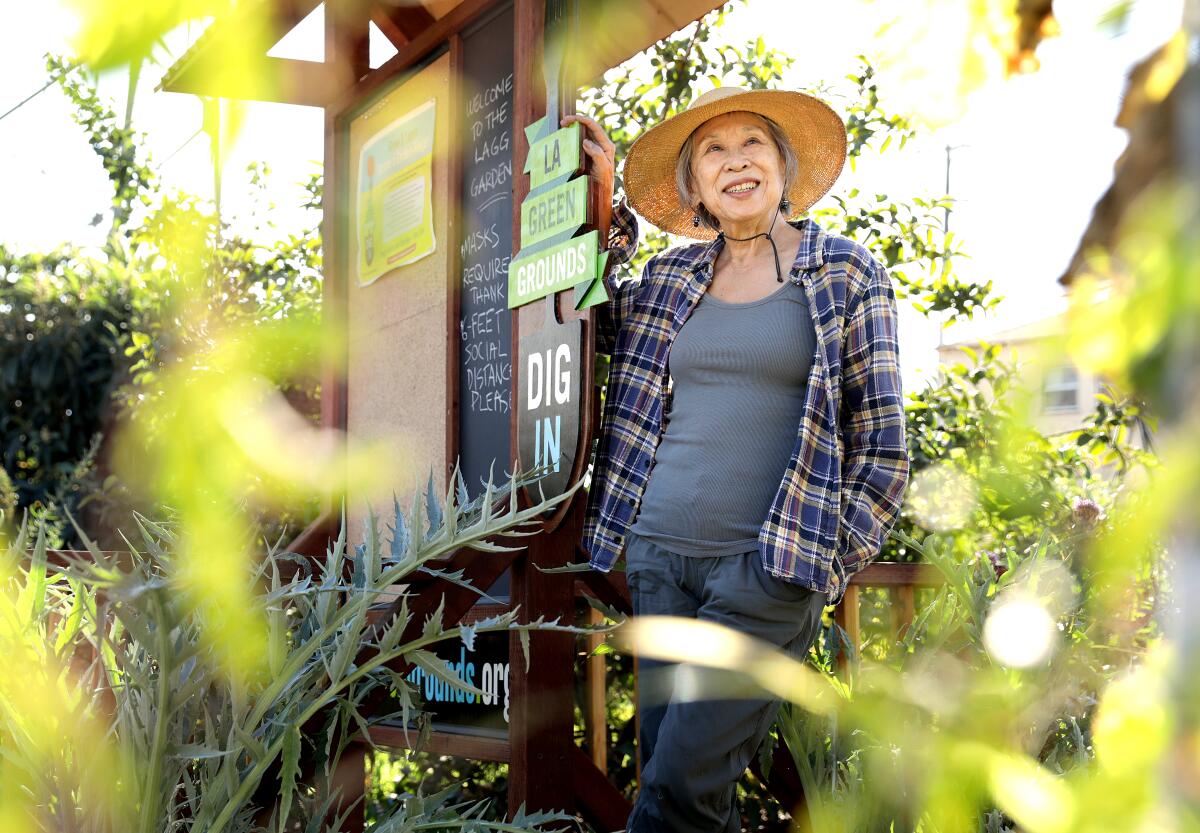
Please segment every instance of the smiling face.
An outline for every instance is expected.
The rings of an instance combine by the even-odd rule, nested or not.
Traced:
[[[694,132],[691,162],[693,204],[701,203],[727,230],[757,228],[769,222],[784,193],[785,163],[772,137],[765,119],[753,113],[737,111],[711,118]]]

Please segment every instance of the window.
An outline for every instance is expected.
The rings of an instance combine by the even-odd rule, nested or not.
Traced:
[[[1079,382],[1078,373],[1075,367],[1071,365],[1063,365],[1049,370],[1043,379],[1042,392],[1042,408],[1044,412],[1068,411],[1077,409]]]

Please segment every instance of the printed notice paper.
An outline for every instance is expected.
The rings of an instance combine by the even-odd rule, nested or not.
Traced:
[[[359,155],[358,188],[355,209],[358,254],[356,269],[358,286],[366,286],[393,269],[419,260],[435,251],[431,195],[433,150],[435,134],[435,99],[431,100],[393,122],[365,143]]]

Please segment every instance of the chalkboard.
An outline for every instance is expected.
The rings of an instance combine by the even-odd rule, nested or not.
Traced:
[[[514,15],[511,5],[463,35],[464,77],[464,139],[461,259],[461,310],[459,340],[459,441],[461,470],[471,499],[480,493],[494,462],[493,477],[498,486],[507,480],[512,412],[511,391],[513,368],[511,311],[507,306],[508,268],[513,248],[512,232]]]

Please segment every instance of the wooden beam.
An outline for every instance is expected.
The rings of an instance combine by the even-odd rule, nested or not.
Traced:
[[[906,585],[925,586],[939,586],[944,583],[944,576],[934,565],[925,563],[873,561],[852,576],[849,583],[850,586],[902,586]]]
[[[555,809],[573,811],[575,792],[570,779],[544,777],[544,773],[568,772],[577,749],[574,743],[574,639],[568,634],[530,633],[530,669],[526,671],[516,633],[512,637],[510,731],[512,750],[508,788],[508,819],[522,804],[527,811]],[[519,606],[525,622],[538,617],[571,621],[575,613],[572,574],[543,574],[533,566],[554,567],[571,563],[582,531],[583,495],[576,493],[555,529],[528,539],[527,549],[513,564],[510,596],[514,607]],[[524,128],[545,114],[546,98],[540,69],[545,9],[544,0],[515,0],[512,147],[515,173],[528,152]],[[520,205],[528,190],[528,178],[520,174],[513,176],[513,241],[520,240]],[[522,319],[531,311],[544,314],[541,304],[519,308],[513,319],[511,355],[519,355]],[[515,456],[518,420],[511,421],[510,452]],[[513,374],[512,402],[519,402],[518,373]]]
[[[850,650],[849,655],[844,651],[839,653],[837,661],[839,673],[844,674],[848,673],[857,659],[861,641],[859,593],[861,585],[852,581],[846,586],[843,598],[835,610],[834,618],[838,625],[845,631]]]
[[[326,63],[313,63],[312,75],[303,71],[293,76],[298,83],[280,79],[277,90],[257,81],[268,80],[275,84],[280,67],[265,59],[261,69],[242,74],[238,83],[209,84],[216,75],[196,71],[193,65],[219,66],[220,45],[225,39],[245,36],[239,23],[226,19],[217,21],[195,46],[167,71],[160,88],[172,92],[331,107],[339,110],[395,77],[395,73],[411,67],[442,46],[449,36],[495,5],[498,0],[464,0],[440,18],[435,18],[422,6],[390,6],[377,12],[361,1],[326,4],[335,10],[349,8],[351,13],[373,21],[401,52],[372,73],[364,61],[349,68],[350,78],[371,82],[344,100],[339,93],[346,79],[327,47]],[[587,49],[578,51],[577,78],[584,83],[721,5],[718,0],[595,0],[584,5],[582,29],[588,33]],[[270,27],[263,41],[275,43],[318,4],[315,0],[290,0],[266,24]],[[365,27],[360,38],[365,45],[368,36]],[[336,76],[326,80],[313,77],[326,74]],[[623,22],[619,27],[610,23],[615,19]],[[367,52],[356,47],[350,52]]]
[[[394,47],[399,50],[412,41],[381,8],[375,6],[371,13],[371,20]]]
[[[434,731],[430,734],[427,744],[420,750],[436,755],[444,755],[498,762],[508,762],[510,757],[510,744],[508,740],[474,735]],[[370,739],[378,745],[398,749],[412,749],[412,744],[408,741],[416,742],[418,732],[412,728],[408,729],[407,738],[402,725],[377,724],[369,729]]]
[[[330,776],[329,787],[331,793],[337,795],[325,820],[331,824],[342,812],[347,813],[341,824],[346,830],[361,830],[365,829],[366,815],[367,760],[368,744],[361,740],[354,740],[345,748]]]
[[[335,111],[329,109],[336,96],[369,70],[369,36],[366,13],[360,5],[357,11],[334,12],[328,3],[324,23],[325,64],[319,65],[333,77],[334,88],[330,90],[326,102],[324,146],[324,196],[322,203],[323,291],[323,328],[326,333],[341,333],[344,348],[348,343],[348,302],[349,282],[341,261],[344,241],[343,230],[349,229],[349,207],[352,203],[339,175],[344,166],[336,154],[344,147],[342,128]],[[331,351],[340,354],[340,359],[330,359],[322,369],[322,426],[345,432],[348,422],[348,349]],[[341,511],[333,494],[326,498],[326,512]],[[343,432],[342,445],[346,449],[346,439]]]
[[[275,0],[269,5],[274,15],[273,21],[278,35],[276,42],[289,33],[320,4],[321,0]]]
[[[373,7],[371,19],[384,34],[398,47],[410,43],[438,21],[425,7],[417,5],[391,5],[381,4]]]
[[[315,62],[264,56],[251,71],[237,76],[221,71],[207,61],[197,58],[180,69],[163,88],[167,91],[211,97],[261,101],[319,107],[327,107],[352,80],[348,69]],[[209,50],[204,55],[217,57],[217,52]]]
[[[449,483],[455,463],[461,456],[460,430],[461,422],[460,334],[462,310],[462,252],[459,245],[464,235],[462,185],[464,165],[462,152],[447,153],[447,175],[449,192],[452,196],[447,207],[447,232],[449,239],[449,261],[445,281],[446,304],[445,349],[447,371],[445,382],[445,445],[443,450],[445,471]],[[464,50],[461,35],[456,31],[450,36],[448,44],[449,75],[449,136],[464,135]]]
[[[635,652],[632,656],[634,715],[635,778],[638,791],[642,786],[643,755],[641,723],[642,710],[640,703],[640,688],[639,684],[640,672],[638,657]]]
[[[395,79],[399,73],[414,66],[438,50],[444,48],[450,35],[462,29],[481,14],[496,4],[497,0],[465,0],[446,15],[438,19],[411,41],[400,48],[397,54],[362,78],[330,105],[337,112],[341,113]]]
[[[316,519],[289,543],[285,551],[314,558],[324,559],[330,541],[336,539],[340,528],[340,517],[335,513],[326,511],[321,513]]]
[[[580,84],[598,84],[603,73],[671,34],[688,26],[722,4],[719,0],[590,0],[582,5],[581,29],[586,35],[586,48],[576,53],[573,71]]]
[[[351,84],[369,74],[369,10],[364,0],[343,0],[343,3],[325,3],[325,47],[324,64],[342,80],[348,76]]]
[[[603,573],[595,570],[579,574],[576,580],[576,595],[583,593],[590,594],[600,601],[627,615],[632,614],[632,608],[624,573],[619,571],[614,571],[610,573]]]
[[[529,148],[524,128],[545,114],[545,93],[540,68],[545,9],[544,4],[535,0],[514,0],[514,45],[511,143],[514,174],[511,179],[513,256],[517,254],[521,237],[521,204],[529,191],[528,177],[521,173]],[[511,324],[510,356],[520,357],[521,322],[537,304],[529,304],[512,309]],[[515,462],[519,455],[518,417],[510,420],[510,460]],[[521,401],[520,368],[516,367],[512,374],[509,401],[515,405]]]
[[[915,615],[915,588],[912,584],[893,587],[893,618],[895,633],[898,639],[903,638],[914,621]]]
[[[603,634],[589,634],[585,640],[588,653],[586,660],[585,708],[584,714],[586,742],[592,762],[600,772],[607,772],[608,733],[606,708],[607,680],[606,656],[595,652],[603,642]],[[587,622],[591,625],[603,625],[603,615],[597,610],[589,606],[587,612]]]
[[[340,230],[348,228],[349,201],[342,199],[342,178],[339,174],[340,162],[337,154],[342,144],[339,140],[341,129],[335,112],[326,107],[324,122],[323,187],[321,228],[322,246],[322,330],[329,337],[336,335],[341,340],[340,349],[323,351],[321,373],[321,423],[324,428],[338,431],[338,442],[343,452],[347,449],[346,429],[348,416],[348,356],[347,315],[348,287],[347,274],[341,263],[344,240]],[[341,519],[343,508],[338,496],[331,492],[324,496],[324,511]]]
[[[530,812],[537,810],[574,810],[574,792],[569,778],[548,778],[545,774],[569,772],[574,746],[575,637],[570,633],[535,631],[529,633],[529,666],[527,671],[518,633],[510,634],[510,738],[512,749],[508,786],[509,820],[521,804]],[[582,533],[584,501],[574,500],[562,523],[552,531],[527,538],[527,549],[514,560],[511,575],[511,604],[520,610],[520,621],[528,622],[542,616],[547,621],[573,622],[575,613],[572,574],[544,574],[534,566],[555,567],[567,565],[574,551],[574,544]]]
[[[164,74],[157,89],[172,92],[186,92],[208,96],[222,96],[203,87],[205,71],[210,76],[209,80],[224,75],[224,63],[221,57],[232,40],[244,44],[252,40],[261,43],[275,44],[288,33],[318,5],[319,0],[274,0],[274,2],[255,4],[254,8],[217,20],[200,37]],[[267,77],[254,71],[238,81],[253,82]],[[179,87],[179,78],[186,78],[190,90]],[[197,73],[197,65],[203,66],[204,71]],[[276,101],[275,97],[260,100]],[[237,98],[236,94],[222,97]],[[199,81],[201,88],[195,89]]]
[[[609,780],[604,770],[598,768],[581,749],[572,745],[570,769],[573,790],[585,818],[599,830],[621,830],[625,827],[632,809],[631,803]]]

